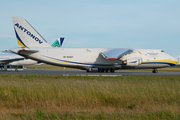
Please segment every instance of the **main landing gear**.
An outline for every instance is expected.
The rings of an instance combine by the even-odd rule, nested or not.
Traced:
[[[86,71],[88,72],[92,72],[96,73],[97,72],[102,73],[106,72],[107,74],[109,72],[114,73],[116,71],[112,68],[91,68]]]
[[[157,69],[153,69],[152,73],[158,73],[158,70]]]
[[[109,72],[114,73],[116,71],[114,69],[104,68],[98,68],[98,72],[100,73],[104,73],[104,72],[108,73]]]

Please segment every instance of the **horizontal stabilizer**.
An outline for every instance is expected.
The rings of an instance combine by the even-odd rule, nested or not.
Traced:
[[[27,55],[39,52],[38,50],[33,50],[25,48],[13,48],[15,49],[10,49],[10,51],[14,53],[19,54]]]
[[[105,52],[100,53],[105,59],[110,60],[115,59],[119,59],[125,55],[130,53],[134,51],[130,49],[113,49]]]
[[[40,52],[37,50],[31,50],[27,49],[23,49],[18,51],[20,52],[24,51],[25,52],[29,52],[33,53]]]
[[[28,55],[39,52],[38,50],[31,50],[21,49],[23,50],[19,50],[18,53],[24,55]]]

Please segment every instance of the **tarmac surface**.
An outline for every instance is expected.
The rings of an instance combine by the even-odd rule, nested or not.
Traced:
[[[114,76],[131,75],[157,75],[161,76],[168,75],[180,75],[180,72],[170,72],[162,71],[158,71],[158,73],[152,73],[152,71],[136,71],[122,70],[118,70],[114,72],[116,73],[88,73],[84,70],[70,69],[26,69],[22,71],[0,71],[0,74],[24,74],[31,75],[29,74],[40,75],[62,75],[66,76],[70,75],[81,76]]]

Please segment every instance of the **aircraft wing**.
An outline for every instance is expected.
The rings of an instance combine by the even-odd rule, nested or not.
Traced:
[[[131,49],[114,49],[104,52],[99,53],[104,57],[104,58],[108,60],[113,59],[119,59],[125,55],[130,53],[134,51]]]
[[[21,60],[24,60],[24,58],[14,58],[10,59],[6,59],[0,60],[0,63],[8,63]]]

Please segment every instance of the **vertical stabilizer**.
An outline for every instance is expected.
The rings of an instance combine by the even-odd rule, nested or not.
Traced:
[[[64,39],[65,38],[59,38],[50,46],[55,47],[61,47],[63,43]]]
[[[15,32],[17,39],[18,45],[20,45],[22,47],[28,47],[26,48],[33,47],[50,47],[50,46],[47,42],[33,27],[23,18],[19,17],[15,17],[13,16],[12,18]]]

